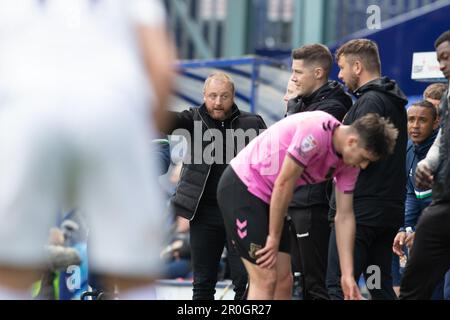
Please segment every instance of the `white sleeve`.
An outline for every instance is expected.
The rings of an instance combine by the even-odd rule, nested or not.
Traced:
[[[131,18],[134,23],[149,26],[159,26],[164,24],[166,19],[165,9],[163,5],[160,0],[129,0],[129,5]]]
[[[441,133],[442,129],[440,129],[436,138],[433,144],[429,150],[425,159],[424,159],[419,163],[423,163],[433,172],[435,172],[439,164],[439,151],[441,144]]]

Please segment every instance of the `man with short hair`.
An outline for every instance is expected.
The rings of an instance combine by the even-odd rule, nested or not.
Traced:
[[[426,88],[423,94],[423,98],[428,101],[432,103],[438,109],[441,99],[446,91],[448,90],[448,85],[443,83],[433,83]]]
[[[297,88],[297,98],[289,100],[287,115],[293,114],[306,111],[316,111],[321,110],[331,114],[338,120],[343,118],[351,105],[351,98],[343,91],[343,87],[337,82],[328,80],[332,65],[332,56],[328,48],[321,44],[313,44],[300,47],[292,51],[292,72],[291,81],[295,83]]]
[[[220,259],[227,239],[223,218],[217,203],[217,185],[222,174],[229,162],[252,138],[256,137],[259,131],[267,127],[260,116],[239,110],[235,102],[235,88],[233,80],[228,74],[220,72],[209,75],[204,84],[203,97],[203,104],[198,108],[193,108],[180,112],[171,112],[172,124],[169,129],[168,134],[181,135],[186,134],[190,148],[189,152],[190,158],[184,159],[181,177],[175,194],[171,200],[171,205],[175,214],[190,220],[190,234],[191,254],[193,273],[193,300],[213,300],[218,276]],[[246,288],[247,280],[247,275],[243,265],[234,253],[233,247],[228,244],[228,259],[235,292],[235,299],[242,299]],[[241,133],[245,141],[239,137]],[[245,133],[249,133],[245,138]]]
[[[427,101],[421,101],[414,104],[407,110],[408,122],[408,133],[410,138],[407,149],[406,172],[408,178],[406,186],[407,190],[406,196],[405,213],[405,222],[395,238],[393,244],[394,253],[400,256],[404,254],[402,249],[403,245],[411,247],[414,235],[414,232],[407,234],[405,230],[410,227],[413,232],[422,212],[431,202],[431,189],[425,190],[415,187],[415,173],[418,162],[425,158],[438,133],[439,124],[436,110],[432,103]]]
[[[424,210],[417,226],[413,246],[405,270],[400,289],[400,299],[429,299],[438,283],[450,268],[450,189],[449,185],[450,177],[450,123],[449,110],[450,94],[448,90],[441,101],[440,109],[441,113],[441,127],[438,134],[425,159],[417,164],[416,177],[416,186],[426,189],[432,187],[432,203]],[[440,67],[446,79],[450,81],[450,29],[439,36],[435,43],[436,52]]]
[[[292,115],[276,123],[254,140],[233,159],[221,178],[218,188],[218,199],[228,233],[237,249],[249,274],[249,299],[291,299],[292,279],[288,232],[284,220],[295,188],[302,185],[318,183],[334,178],[337,188],[337,208],[336,223],[339,251],[342,270],[342,282],[345,299],[357,299],[361,298],[353,273],[353,250],[355,226],[353,208],[353,191],[359,171],[393,151],[398,132],[388,121],[375,114],[368,115],[356,121],[350,126],[343,125],[329,114],[321,111],[316,111]]]
[[[328,199],[331,194],[331,183],[327,181],[319,184],[300,186],[295,192],[288,213],[295,227],[296,240],[299,246],[292,246],[293,250],[299,249],[297,261],[293,261],[293,265],[297,267],[302,275],[303,299],[308,300],[319,300],[328,299],[325,280],[326,280],[327,261],[330,230],[328,219],[329,203]],[[288,102],[288,114],[319,110],[331,114],[340,122],[351,106],[352,102],[351,97],[344,91],[344,87],[336,81],[330,81],[329,76],[333,58],[328,48],[321,44],[312,44],[303,46],[292,51],[292,81],[296,84],[298,92],[297,96]],[[291,257],[296,257],[295,251]]]
[[[371,164],[360,173],[355,189],[354,197],[355,217],[357,226],[356,231],[355,254],[355,277],[359,277],[363,273],[366,279],[371,276],[369,266],[378,266],[381,273],[381,287],[373,286],[368,286],[372,299],[397,299],[392,287],[391,267],[392,255],[392,243],[395,236],[404,219],[405,184],[406,178],[405,167],[407,136],[407,123],[405,106],[408,100],[395,82],[386,77],[381,77],[381,64],[379,56],[378,47],[375,42],[365,39],[356,39],[346,43],[339,48],[336,53],[336,60],[340,69],[339,77],[357,99],[345,117],[344,124],[350,124],[369,113],[375,113],[391,120],[394,126],[400,131],[394,153],[382,161]],[[342,299],[340,284],[339,258],[337,252],[335,228],[331,229],[330,243],[327,276],[327,287],[331,299]]]
[[[411,249],[414,240],[416,225],[423,211],[432,201],[432,189],[424,190],[415,186],[415,173],[418,163],[425,158],[438,133],[439,123],[435,106],[429,101],[424,100],[413,104],[408,110],[408,132],[410,139],[408,142],[406,173],[408,177],[407,184],[407,196],[405,208],[405,222],[403,227],[399,231],[393,243],[393,251],[402,259],[407,259],[408,254],[403,251],[404,247]],[[433,294],[432,299],[442,299],[445,280],[437,286]]]

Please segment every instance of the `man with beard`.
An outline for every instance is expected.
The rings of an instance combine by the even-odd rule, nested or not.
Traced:
[[[365,39],[355,39],[346,43],[337,50],[336,59],[340,69],[339,77],[355,96],[357,100],[347,114],[344,120],[344,124],[350,124],[361,117],[369,113],[376,113],[383,117],[390,119],[399,132],[397,142],[394,153],[382,161],[371,164],[360,173],[355,189],[354,202],[356,225],[356,234],[354,266],[355,277],[359,277],[363,273],[366,279],[371,275],[369,266],[378,266],[381,278],[380,286],[368,286],[372,299],[397,299],[392,287],[391,267],[392,255],[392,244],[395,236],[404,219],[405,185],[406,178],[405,167],[407,136],[407,123],[405,106],[408,100],[395,82],[386,77],[381,77],[381,65],[378,48],[375,42]],[[340,281],[339,258],[337,252],[335,228],[331,230],[327,277],[327,288],[331,299],[343,299]]]
[[[172,123],[168,133],[176,135],[186,135],[191,148],[190,152],[191,158],[184,161],[181,177],[175,194],[172,199],[171,204],[175,214],[190,220],[190,237],[193,274],[193,300],[213,300],[218,274],[220,260],[227,238],[221,212],[217,202],[217,185],[222,174],[229,162],[247,142],[258,135],[260,129],[265,129],[266,125],[260,116],[239,110],[235,102],[235,87],[232,78],[223,72],[218,72],[211,75],[206,79],[203,92],[203,104],[198,108],[194,108],[180,112],[171,113]],[[233,246],[228,245],[228,254],[231,276],[236,294],[235,299],[243,298],[247,282],[247,274],[242,263],[234,253]],[[235,142],[240,130],[243,135],[249,134],[241,145]],[[228,136],[229,131],[234,135]]]

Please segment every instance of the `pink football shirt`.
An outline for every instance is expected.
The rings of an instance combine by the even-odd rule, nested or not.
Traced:
[[[297,186],[320,183],[333,178],[338,190],[345,193],[352,193],[359,173],[359,169],[345,165],[342,159],[335,151],[332,143],[333,131],[342,124],[329,114],[321,111],[313,111],[291,115],[273,125],[256,138],[233,159],[230,164],[238,176],[247,187],[249,192],[269,204],[275,181],[280,173],[285,156],[289,156],[305,169],[297,182]]]

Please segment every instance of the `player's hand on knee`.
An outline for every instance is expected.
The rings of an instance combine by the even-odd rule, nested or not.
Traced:
[[[269,235],[267,238],[265,247],[255,253],[258,258],[256,262],[261,268],[267,268],[269,269],[274,267],[277,261],[278,252],[279,244],[279,240],[278,240],[273,237]]]

